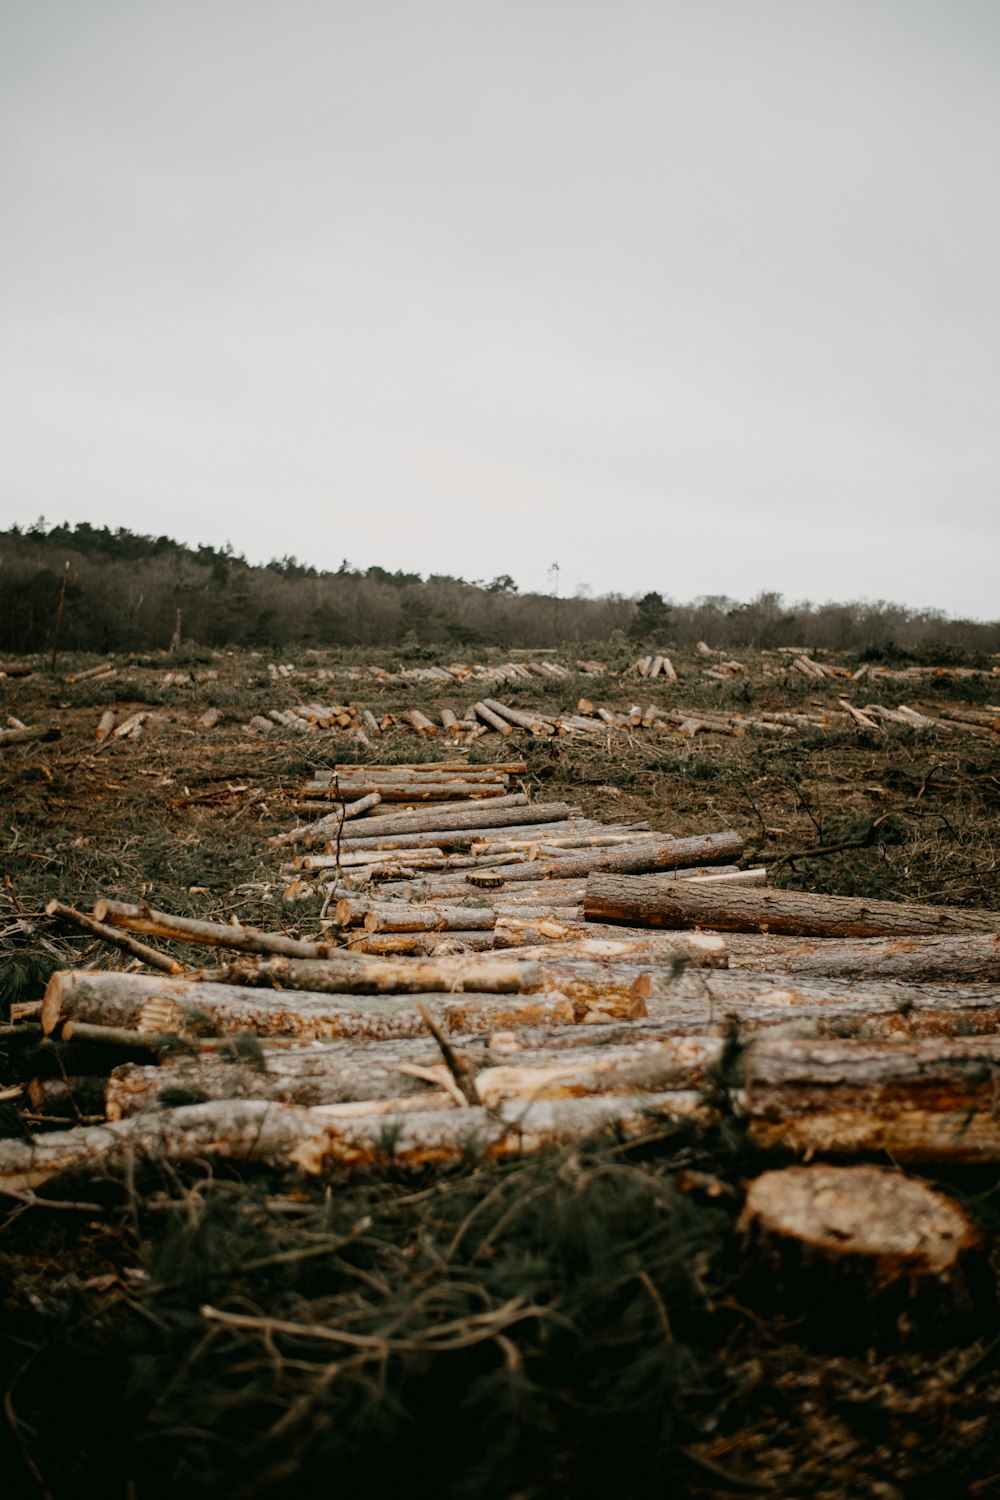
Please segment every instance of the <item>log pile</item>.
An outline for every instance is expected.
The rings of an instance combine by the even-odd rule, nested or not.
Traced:
[[[457,758],[411,765],[342,765],[303,786],[299,809],[315,814],[272,842],[294,880],[325,893],[319,937],[307,938],[170,915],[146,905],[101,900],[89,916],[56,901],[49,912],[126,951],[131,970],[59,970],[49,979],[38,1017],[51,1065],[27,1084],[28,1117],[46,1125],[39,1135],[0,1142],[0,1190],[27,1192],[68,1171],[107,1171],[139,1151],[178,1161],[216,1156],[311,1172],[378,1159],[391,1146],[398,1163],[452,1161],[473,1148],[498,1156],[541,1149],[611,1126],[623,1137],[653,1134],[662,1115],[708,1117],[714,1109],[734,1023],[744,1042],[742,1077],[728,1076],[729,1099],[761,1151],[956,1164],[1000,1161],[1000,984],[1000,916],[989,912],[771,891],[764,870],[749,869],[736,831],[677,838],[639,824],[599,822],[566,802],[534,803],[517,787],[524,761],[479,766]],[[761,1190],[746,1216],[773,1233],[790,1200]]]

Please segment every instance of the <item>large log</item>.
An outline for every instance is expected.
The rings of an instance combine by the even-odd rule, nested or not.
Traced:
[[[490,951],[494,948],[493,931],[452,929],[447,931],[374,932],[363,929],[349,935],[347,942],[352,953],[412,955],[427,957]]]
[[[112,972],[59,971],[49,979],[43,1004],[43,1028],[50,1034],[62,1022],[68,1040],[74,1021],[155,1033],[195,1034],[207,1031],[222,1036],[244,1031],[309,1040],[422,1036],[427,1028],[420,1006],[428,1006],[441,1029],[447,1032],[507,1029],[526,1025],[574,1023],[579,1017],[571,1001],[563,995],[512,996],[469,992],[454,995],[430,994],[371,998],[303,991],[279,992],[218,983]]]
[[[107,1118],[117,1120],[145,1111],[216,1099],[264,1099],[301,1106],[375,1100],[425,1100],[430,1107],[447,1107],[434,1086],[441,1059],[436,1042],[429,1038],[360,1045],[340,1044],[267,1048],[255,1063],[203,1053],[175,1058],[161,1066],[128,1063],[115,1068],[106,1085]],[[534,1047],[500,1053],[478,1043],[459,1047],[456,1052],[481,1104],[493,1108],[505,1100],[586,1096],[592,1094],[698,1088],[720,1060],[724,1044],[720,1038],[671,1038],[618,1046]],[[97,1098],[95,1081],[87,1078],[88,1097]]]
[[[747,971],[761,970],[799,975],[856,977],[864,979],[948,980],[957,982],[1000,981],[1000,935],[969,934],[958,937],[865,938],[845,941],[834,938],[765,940],[759,952],[748,946],[737,948],[734,939],[730,939],[734,955],[730,966]]]
[[[920,934],[935,935],[1000,932],[1000,914],[981,910],[903,903],[707,883],[645,880],[597,873],[589,877],[583,906],[586,919],[673,928],[698,927],[722,931],[761,931],[807,936],[867,937]]]
[[[656,1128],[657,1114],[696,1113],[702,1108],[700,1095],[677,1093],[604,1096],[523,1104],[519,1098],[490,1111],[480,1108],[403,1112],[396,1118],[381,1111],[345,1120],[341,1106],[306,1109],[253,1100],[212,1102],[159,1112],[145,1113],[118,1122],[45,1134],[29,1140],[0,1140],[0,1192],[20,1194],[31,1191],[65,1173],[101,1175],[121,1170],[138,1155],[176,1163],[206,1160],[226,1160],[318,1174],[337,1166],[367,1165],[388,1160],[400,1166],[464,1160],[473,1151],[499,1158],[526,1155],[546,1148],[565,1146],[612,1127],[618,1136],[641,1136]]]
[[[884,1041],[806,1040],[764,1036],[749,1051],[747,1071],[747,1106],[752,1137],[764,1149],[781,1147],[805,1154],[855,1155],[885,1152],[895,1160],[962,1164],[1000,1161],[1000,1117],[996,1105],[1000,1083],[1000,1038],[910,1039]]]

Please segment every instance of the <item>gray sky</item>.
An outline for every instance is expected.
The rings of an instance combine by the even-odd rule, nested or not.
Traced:
[[[1000,616],[1000,4],[989,0],[621,0],[5,0],[0,15],[0,207],[4,225],[0,295],[0,524],[86,520],[236,548],[255,562],[290,553],[321,567],[379,565],[487,579],[509,571],[524,589],[543,588],[557,560],[561,593],[657,590],[678,599],[776,589],[791,599],[884,598],[988,619]]]

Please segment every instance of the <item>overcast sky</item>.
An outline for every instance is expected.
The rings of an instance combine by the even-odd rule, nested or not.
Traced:
[[[128,0],[5,0],[0,10],[0,210],[4,225],[0,295],[0,524],[82,520],[234,548],[255,562],[291,553],[320,567],[370,564],[483,579],[510,572],[523,589],[546,588],[558,562],[560,593],[658,590],[676,599],[777,590],[790,599],[882,598],[989,619],[1000,615],[1000,11],[997,0]]]

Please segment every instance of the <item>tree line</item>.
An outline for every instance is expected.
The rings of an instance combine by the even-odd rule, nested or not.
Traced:
[[[766,592],[745,603],[717,595],[679,604],[654,591],[637,598],[620,595],[562,598],[536,593],[521,594],[507,574],[486,582],[342,564],[336,571],[320,571],[289,556],[255,567],[230,548],[190,547],[170,539],[81,523],[48,526],[42,521],[0,532],[0,650],[13,654],[49,649],[65,564],[69,563],[60,635],[62,648],[85,651],[150,651],[168,647],[180,612],[183,639],[209,647],[285,648],[294,644],[420,648],[539,647],[603,642],[621,636],[662,649],[704,642],[722,649],[791,645],[941,659],[1000,651],[1000,624],[952,619],[934,610],[916,610],[883,601],[787,605],[780,594]]]

